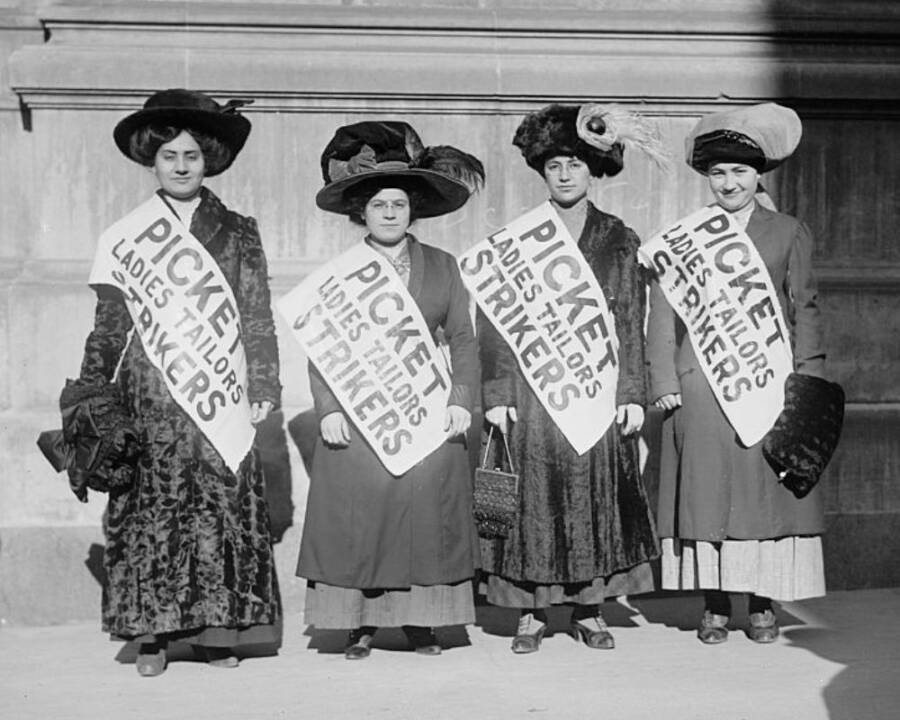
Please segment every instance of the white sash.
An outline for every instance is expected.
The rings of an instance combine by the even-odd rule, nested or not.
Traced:
[[[462,278],[481,309],[516,356],[520,370],[544,408],[579,455],[585,453],[603,436],[615,417],[619,361],[614,319],[608,308],[603,291],[577,245],[551,204],[546,201],[472,247],[459,258]]]
[[[744,445],[750,446],[760,441],[774,424],[784,405],[784,383],[793,366],[790,337],[775,289],[767,269],[752,240],[730,215],[716,205],[693,213],[641,246],[639,253],[642,263],[656,271],[662,291],[687,328],[690,340],[704,374],[720,406]]]
[[[158,194],[154,196],[106,230],[100,237],[89,281],[91,285],[110,285],[121,290],[147,358],[160,371],[170,394],[208,439],[231,471],[235,473],[255,440],[247,394],[247,368],[237,303],[231,288],[217,263]]]
[[[294,335],[340,404],[344,412],[391,475],[400,476],[436,449],[447,439],[444,424],[451,383],[444,361],[411,294],[388,261],[365,243],[359,243],[308,276],[276,304]]]

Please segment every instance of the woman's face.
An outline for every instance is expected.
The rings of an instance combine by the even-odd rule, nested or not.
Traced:
[[[364,210],[364,220],[369,233],[374,240],[385,245],[394,245],[404,238],[410,223],[410,203],[408,195],[404,190],[395,188],[386,188],[381,190],[368,201]]]
[[[555,156],[545,161],[543,175],[553,201],[564,207],[570,207],[586,196],[591,184],[591,175],[588,165],[582,160],[573,156]]]
[[[160,146],[154,158],[153,171],[162,190],[167,194],[177,199],[186,200],[193,198],[199,191],[203,181],[205,172],[205,161],[200,147],[194,138],[186,131],[182,131],[176,138]]]
[[[718,204],[727,211],[734,212],[741,210],[753,201],[759,184],[759,172],[751,166],[739,163],[716,163],[709,168],[708,177],[709,184]]]

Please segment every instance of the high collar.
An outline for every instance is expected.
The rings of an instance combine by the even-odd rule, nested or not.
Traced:
[[[564,223],[570,234],[577,242],[580,237],[585,226],[591,204],[586,195],[573,205],[568,207],[563,207],[551,200],[551,204]]]
[[[226,208],[219,198],[204,185],[200,191],[200,202],[193,216],[190,227],[190,232],[205,245],[218,233],[221,228]]]

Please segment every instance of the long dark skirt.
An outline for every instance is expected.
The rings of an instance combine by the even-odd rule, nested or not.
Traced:
[[[213,646],[232,646],[248,642],[270,642],[279,638],[275,625],[280,616],[280,602],[265,500],[262,467],[255,449],[245,458],[237,474],[230,472],[216,451],[169,395],[161,375],[147,360],[137,340],[127,349],[119,378],[148,447],[136,474],[136,483],[130,490],[110,496],[104,520],[106,538],[105,565],[108,580],[103,597],[103,628],[118,638],[145,641],[162,636]]]

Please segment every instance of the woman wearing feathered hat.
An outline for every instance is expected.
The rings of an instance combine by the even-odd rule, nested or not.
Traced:
[[[394,121],[367,121],[339,128],[321,155],[325,185],[315,197],[319,208],[346,216],[362,228],[363,242],[390,262],[432,336],[441,331],[449,349],[451,387],[443,424],[448,440],[398,478],[387,471],[314,366],[310,364],[310,383],[321,431],[314,454],[297,574],[308,579],[306,621],[317,628],[350,628],[344,655],[349,659],[367,658],[377,628],[402,626],[411,646],[420,654],[431,655],[442,652],[433,627],[474,622],[471,579],[478,564],[478,548],[472,513],[471,474],[463,436],[468,429],[478,381],[477,350],[465,291],[454,256],[418,240],[408,229],[417,218],[436,217],[459,209],[484,179],[480,161],[449,146],[425,147],[410,124]]]
[[[699,640],[710,645],[727,641],[731,606],[729,592],[749,593],[749,638],[762,644],[774,641],[779,631],[771,599],[792,600],[825,594],[821,536],[824,529],[822,495],[818,488],[809,493],[781,482],[764,457],[762,440],[748,447],[741,442],[710,387],[684,325],[672,309],[657,282],[652,283],[648,335],[648,359],[652,401],[666,412],[662,436],[658,529],[663,542],[663,588],[704,590],[706,607],[698,629]],[[786,323],[793,346],[793,369],[804,376],[822,377],[824,354],[812,261],[813,240],[806,226],[794,218],[768,209],[757,200],[761,175],[791,156],[801,137],[801,123],[794,111],[771,102],[709,115],[701,119],[686,140],[686,162],[707,179],[717,205],[749,237],[771,279],[775,295],[763,301]]]
[[[622,169],[627,144],[662,155],[650,122],[614,104],[581,106],[551,105],[524,117],[512,141],[545,184],[553,206],[568,229],[609,301],[619,342],[619,373],[615,397],[616,420],[593,447],[579,456],[527,383],[511,351],[491,324],[478,316],[484,404],[487,420],[508,434],[513,461],[521,476],[520,514],[506,538],[481,542],[486,597],[492,604],[521,609],[512,649],[516,654],[538,651],[547,625],[547,607],[563,603],[574,606],[569,629],[574,638],[597,650],[614,648],[614,640],[600,609],[607,597],[653,590],[650,560],[659,554],[646,493],[641,481],[637,434],[644,420],[644,285],[636,255],[639,239],[619,218],[598,209],[588,198],[593,180],[618,174]]]
[[[158,192],[116,224],[100,239],[90,281],[98,295],[94,327],[87,339],[79,382],[99,385],[116,378],[145,449],[130,488],[111,492],[104,517],[106,586],[103,595],[103,626],[112,636],[138,643],[137,672],[144,676],[160,675],[167,667],[167,644],[174,639],[193,645],[200,656],[216,667],[237,667],[236,647],[243,644],[279,642],[280,603],[273,559],[260,459],[252,444],[254,428],[280,400],[278,353],[270,305],[266,261],[255,219],[230,211],[203,183],[228,168],[243,147],[251,122],[234,111],[244,102],[232,101],[224,107],[200,92],[172,88],[152,95],[142,109],[126,117],[115,127],[114,140],[125,157],[150,169],[159,185]],[[232,427],[223,442],[205,423],[214,419]]]

